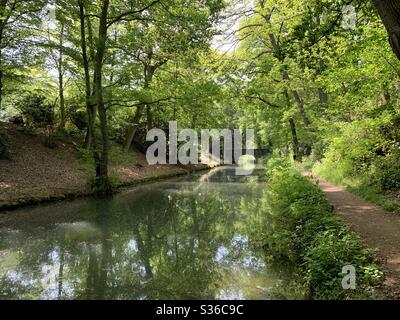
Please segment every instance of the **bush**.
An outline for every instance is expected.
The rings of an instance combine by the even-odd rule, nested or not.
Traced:
[[[396,147],[395,151],[385,157],[380,157],[376,159],[371,169],[371,180],[383,190],[393,190],[400,189],[400,155]]]
[[[384,204],[384,209],[389,212],[395,212],[399,210],[399,207],[397,203],[393,201],[386,201]]]
[[[359,121],[348,124],[341,134],[334,139],[328,148],[321,165],[315,168],[315,172],[330,181],[339,184],[346,185],[355,180],[377,188],[382,190],[387,190],[400,189],[400,141],[391,140],[383,133],[386,131],[381,128],[385,126],[385,120],[369,120]]]
[[[352,297],[363,296],[368,291],[370,286],[379,285],[382,273],[373,262],[371,258],[371,253],[361,245],[361,242],[352,235],[347,228],[341,227],[318,233],[315,239],[313,246],[307,250],[304,259],[304,267],[306,271],[306,280],[314,297],[318,299],[343,299]],[[354,266],[356,270],[356,288],[353,292],[343,290],[341,283],[343,277],[342,268],[348,265]]]
[[[46,97],[39,95],[29,95],[17,103],[16,107],[20,110],[21,114],[24,118],[26,123],[30,126],[40,128],[48,128],[53,126],[55,118],[54,115],[54,106],[46,102]]]
[[[78,129],[78,130],[83,131],[87,129],[88,125],[88,115],[86,110],[81,109],[71,108],[69,112],[69,117],[71,121]]]
[[[312,297],[320,299],[343,299],[370,295],[369,288],[378,284],[382,274],[374,264],[371,252],[365,249],[357,238],[342,223],[333,213],[331,206],[320,189],[308,178],[303,176],[286,161],[281,161],[281,165],[277,165],[277,159],[270,160],[273,170],[269,169],[269,184],[267,213],[265,212],[264,230],[258,242],[262,242],[269,263],[281,265],[292,265],[297,271]],[[344,290],[341,285],[343,277],[341,273],[342,268],[347,265],[353,265],[357,271],[357,290],[353,292]]]

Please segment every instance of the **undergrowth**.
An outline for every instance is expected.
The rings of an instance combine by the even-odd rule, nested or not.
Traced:
[[[380,118],[372,120],[368,119],[353,122],[346,125],[330,143],[321,160],[314,165],[313,170],[316,174],[335,184],[344,186],[350,191],[374,203],[383,207],[388,211],[400,213],[400,143],[398,137],[398,130],[392,126],[393,119],[398,119],[398,115],[384,114]]]
[[[262,243],[268,262],[272,265],[290,266],[299,276],[300,287],[306,288],[305,296],[314,299],[362,299],[375,297],[374,288],[380,284],[382,277],[382,273],[374,262],[373,253],[362,245],[361,241],[334,215],[331,207],[320,188],[307,177],[303,177],[290,161],[278,159],[270,159],[266,174],[268,181],[268,206],[264,213],[263,232],[255,242]],[[356,270],[356,290],[343,290],[342,281],[345,275],[341,272],[344,266],[354,266]]]
[[[78,155],[80,162],[80,169],[86,179],[90,180],[92,187],[94,191],[99,190],[104,190],[115,189],[121,183],[120,179],[117,174],[113,172],[109,174],[108,181],[104,181],[95,177],[95,168],[92,151],[81,147],[78,151]],[[124,152],[120,146],[115,144],[112,144],[109,151],[109,164],[112,166],[122,166],[127,164],[134,159],[135,155],[132,151],[128,152]]]

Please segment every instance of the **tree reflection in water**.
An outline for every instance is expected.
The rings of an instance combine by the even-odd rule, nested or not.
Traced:
[[[266,290],[277,282],[266,267],[255,255],[248,244],[246,233],[246,225],[262,204],[265,184],[258,182],[257,177],[248,177],[247,181],[235,181],[224,171],[211,178],[162,183],[136,189],[106,200],[88,199],[21,210],[0,218],[0,298],[5,299],[218,299],[266,299]]]

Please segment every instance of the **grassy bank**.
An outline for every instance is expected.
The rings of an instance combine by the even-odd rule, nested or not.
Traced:
[[[351,192],[382,207],[387,211],[400,213],[400,152],[397,126],[392,124],[392,119],[397,123],[399,118],[396,112],[387,112],[373,120],[366,119],[346,124],[332,137],[327,140],[327,145],[321,151],[319,156],[313,155],[314,163],[308,164],[317,175],[334,184],[342,186]]]
[[[253,235],[253,240],[264,249],[267,261],[272,265],[285,265],[293,274],[297,274],[295,282],[285,284],[286,287],[295,287],[300,288],[297,298],[328,299],[360,299],[376,297],[375,288],[381,283],[382,273],[374,262],[373,253],[362,245],[361,241],[335,215],[331,206],[320,189],[309,178],[305,177],[288,161],[282,163],[282,160],[270,160],[266,174],[269,184],[267,211],[263,213],[261,233]],[[345,275],[342,271],[344,266],[354,266],[356,271],[356,290],[343,290],[342,281]],[[286,298],[286,292],[281,292],[280,297]]]
[[[400,195],[398,190],[385,190],[379,183],[375,183],[368,175],[358,174],[351,174],[347,175],[340,171],[340,167],[333,166],[328,163],[324,163],[315,165],[312,170],[315,174],[334,184],[342,186],[347,190],[373,203],[382,207],[387,211],[397,214],[400,214]]]

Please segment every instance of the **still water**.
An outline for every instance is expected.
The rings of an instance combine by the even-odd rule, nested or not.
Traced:
[[[221,168],[213,171],[128,190],[108,200],[85,199],[30,208],[0,215],[0,299],[267,299],[269,290],[279,282],[265,264],[260,253],[254,251],[249,241],[248,232],[249,221],[258,214],[266,187],[257,174],[247,177],[235,177],[233,168]]]

